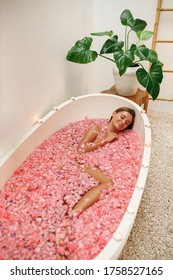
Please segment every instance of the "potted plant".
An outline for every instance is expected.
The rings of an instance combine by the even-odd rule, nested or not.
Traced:
[[[160,90],[160,84],[162,81],[163,75],[162,68],[163,64],[159,60],[156,51],[152,50],[148,48],[144,45],[139,45],[139,41],[145,41],[151,38],[154,32],[144,30],[147,24],[144,20],[134,18],[130,10],[126,9],[121,13],[120,19],[122,24],[125,28],[125,37],[124,41],[118,41],[118,35],[114,34],[112,30],[108,31],[95,33],[91,33],[92,36],[108,36],[100,51],[100,52],[95,51],[90,49],[93,40],[92,37],[86,37],[82,39],[77,41],[75,44],[69,51],[66,58],[67,60],[72,62],[85,64],[96,60],[97,57],[101,57],[115,63],[117,67],[119,72],[119,76],[123,76],[127,72],[129,68],[133,68],[137,65],[139,69],[135,70],[135,75],[138,81],[149,93],[152,96],[153,100],[157,98]],[[137,37],[137,43],[130,44],[130,34],[132,31],[136,33]],[[142,62],[146,61],[150,63],[150,67],[146,70]]]

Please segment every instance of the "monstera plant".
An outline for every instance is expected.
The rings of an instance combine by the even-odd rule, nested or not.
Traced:
[[[153,32],[145,30],[147,23],[143,20],[139,19],[135,19],[130,11],[126,9],[121,13],[120,17],[121,23],[124,27],[124,41],[118,41],[118,35],[114,34],[112,30],[108,31],[95,33],[91,33],[91,36],[104,36],[108,37],[104,43],[100,51],[92,50],[91,47],[93,41],[93,37],[86,37],[82,39],[77,41],[75,44],[69,51],[66,58],[67,60],[72,62],[86,64],[95,61],[99,57],[106,59],[116,64],[120,77],[127,71],[128,67],[133,67],[137,65],[139,66],[136,72],[136,76],[139,83],[147,90],[154,100],[159,95],[160,87],[163,78],[163,74],[162,69],[163,64],[159,61],[157,52],[153,50],[148,48],[143,44],[140,45],[140,42],[148,40],[153,36]],[[130,44],[130,36],[131,32],[135,32],[137,41],[134,43]],[[144,67],[143,62],[145,61],[149,62],[149,66]]]

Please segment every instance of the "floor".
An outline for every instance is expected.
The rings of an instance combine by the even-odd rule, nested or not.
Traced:
[[[168,112],[173,113],[173,102],[169,101],[158,101],[156,100],[154,101],[151,100],[149,101],[148,110],[152,109],[157,111]]]
[[[150,166],[145,188],[132,231],[120,257],[121,260],[173,260],[173,221],[172,217],[173,209],[173,199],[172,195],[173,183],[173,175],[172,171],[173,161],[173,147],[172,143],[173,127],[173,114],[153,110],[148,111],[148,116],[151,124],[152,132],[152,144]],[[166,109],[170,107],[167,105]],[[160,108],[163,109],[164,105]]]

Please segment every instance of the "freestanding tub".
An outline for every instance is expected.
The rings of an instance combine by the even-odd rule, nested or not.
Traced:
[[[109,94],[91,94],[89,95],[85,95],[78,97],[73,97],[69,100],[54,108],[34,125],[31,130],[22,137],[15,146],[10,149],[0,160],[0,187],[2,188],[13,173],[36,148],[47,138],[61,128],[72,122],[78,121],[86,117],[91,118],[109,118],[111,113],[116,109],[123,106],[133,108],[136,112],[136,116],[135,123],[133,128],[139,138],[141,149],[141,158],[142,158],[139,176],[126,212],[122,220],[117,229],[114,233],[111,239],[100,253],[96,256],[95,260],[104,259],[117,259],[123,248],[133,226],[140,203],[144,189],[147,177],[150,159],[151,149],[151,132],[149,120],[143,109],[133,102],[122,97]]]

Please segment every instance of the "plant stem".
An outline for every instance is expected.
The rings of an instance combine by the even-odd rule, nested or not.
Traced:
[[[126,25],[125,32],[125,53],[127,50],[127,27]]]
[[[125,50],[128,50],[129,46],[129,35],[131,31],[130,29],[129,32],[127,34],[127,43],[126,41],[127,47],[126,45],[127,49]]]
[[[114,60],[103,55],[99,54],[97,55],[100,56],[113,62],[116,63]]]

